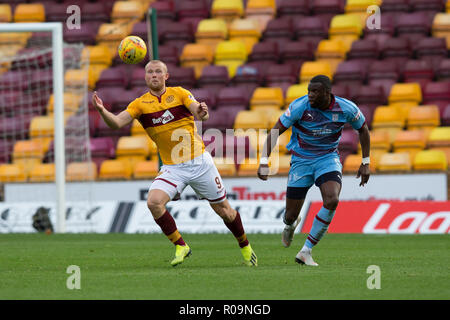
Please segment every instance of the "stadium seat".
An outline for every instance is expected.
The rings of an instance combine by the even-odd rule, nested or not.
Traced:
[[[434,70],[438,69],[441,61],[447,58],[447,52],[446,39],[442,38],[427,37],[420,40],[417,44],[415,48],[416,55],[418,59],[423,60],[430,62]]]
[[[438,12],[443,11],[445,10],[445,6],[444,1],[440,0],[410,0],[410,4],[412,11],[417,12],[417,11],[430,13],[430,15],[434,15]]]
[[[145,158],[149,155],[150,151],[150,145],[149,140],[150,140],[147,136],[143,135],[139,135],[135,136],[123,136],[118,139],[116,151],[116,155],[117,159],[123,156],[140,156]]]
[[[426,12],[418,11],[419,12],[397,14],[396,18],[396,22],[395,27],[397,36],[401,38],[406,38],[415,43],[422,38],[427,37],[430,31],[431,27],[431,21],[429,17]]]
[[[312,1],[311,6],[311,14],[323,20],[327,27],[330,25],[330,22],[334,16],[344,13],[344,7],[345,1],[339,0],[322,0],[318,1]]]
[[[427,83],[423,91],[423,104],[433,104],[437,105],[442,113],[443,109],[450,103],[450,81],[444,82],[431,82]]]
[[[42,163],[34,166],[32,170],[30,171],[29,176],[29,182],[54,182],[55,180],[55,164],[53,163]]]
[[[176,17],[176,13],[175,4],[173,1],[153,1],[150,5],[151,9],[156,9],[158,26],[165,24],[165,23],[175,21]]]
[[[115,157],[115,143],[113,138],[111,137],[93,137],[95,138],[90,138],[89,145],[90,152],[93,158],[111,158],[111,159]]]
[[[239,112],[236,116],[234,124],[234,129],[268,129],[268,118],[267,114],[263,112],[255,111],[244,110]]]
[[[367,10],[369,6],[375,5],[380,6],[382,2],[382,0],[347,0],[345,6],[344,12],[347,14],[354,14],[359,16],[364,25],[368,16]]]
[[[99,176],[98,175],[99,180],[130,180],[132,173],[132,169],[129,163],[125,161],[117,160],[106,160],[102,162],[100,169]]]
[[[359,87],[355,94],[350,99],[358,105],[365,105],[370,107],[374,109],[376,107],[380,105],[384,105],[387,101],[387,97],[384,93],[383,87],[377,86],[364,85]]]
[[[53,137],[54,131],[54,118],[51,116],[36,116],[31,120],[30,127],[30,138],[47,137]]]
[[[333,79],[333,75],[332,73],[330,64],[328,62],[308,61],[307,61],[302,64],[300,71],[299,78],[300,85],[302,83],[309,82],[314,76],[319,75],[319,74],[328,76],[331,79]]]
[[[285,108],[287,108],[292,101],[307,94],[308,92],[308,83],[304,83],[302,84],[295,84],[290,86],[287,90],[285,100]]]
[[[336,71],[333,76],[333,84],[344,84],[350,86],[355,86],[362,85],[366,81],[367,73],[367,68],[369,67],[357,60],[348,60],[340,63],[337,67]]]
[[[374,130],[370,131],[371,147],[371,151],[376,151],[374,150],[380,151],[384,153],[389,151],[391,148],[391,143],[389,133],[386,131],[372,131]]]
[[[405,65],[403,72],[403,79],[405,83],[414,82],[420,84],[422,91],[428,82],[433,81],[434,75],[432,65],[429,61],[425,60],[408,60]]]
[[[434,105],[424,105],[411,108],[407,120],[407,126],[408,130],[417,129],[431,129],[440,125],[440,117],[439,108]]]
[[[444,126],[450,126],[450,102],[445,108],[441,109],[441,124]]]
[[[251,52],[254,45],[259,42],[259,38],[261,37],[261,32],[257,21],[249,18],[243,19],[236,19],[231,22],[228,29],[229,37],[229,41],[239,41],[244,43],[248,54]]]
[[[254,45],[250,54],[248,57],[248,62],[267,62],[271,64],[277,63],[279,59],[279,50],[277,42],[259,42]]]
[[[275,109],[280,109],[284,104],[283,92],[281,88],[270,88],[260,87],[255,90],[250,100],[250,110],[264,110],[268,108],[272,110]]]
[[[280,55],[280,62],[284,64],[287,63],[294,65],[296,68],[300,68],[305,61],[309,61],[314,60],[314,56],[313,51],[311,47],[308,43],[299,41],[288,42],[281,47],[279,53],[280,51],[279,57]]]
[[[447,157],[445,152],[441,150],[422,150],[416,154],[414,158],[413,165],[414,171],[446,171],[448,168],[448,162]]]
[[[209,120],[201,123],[203,131],[213,128],[224,132],[228,129],[233,128],[234,123],[236,117],[239,112],[245,110],[245,107],[237,105],[233,106],[219,108],[215,110],[209,110],[210,116]]]
[[[319,42],[317,49],[315,53],[316,61],[324,61],[330,64],[332,75],[336,72],[337,67],[341,62],[345,60],[347,51],[345,44],[340,40],[330,40],[324,39]]]
[[[192,94],[198,102],[205,102],[210,110],[212,110],[216,109],[217,101],[217,95],[213,89],[203,88],[195,88],[191,90]]]
[[[343,151],[343,152],[348,151],[351,153],[357,152],[359,141],[358,135],[355,130],[343,130],[341,134],[341,138],[339,142],[339,146],[338,147],[340,152]]]
[[[387,153],[381,156],[381,157],[377,164],[377,171],[381,173],[388,172],[410,172],[412,168],[411,160],[409,154],[409,153],[402,152],[404,153]]]
[[[182,20],[192,18],[194,17],[199,18],[206,19],[210,16],[210,12],[208,2],[200,0],[201,1],[178,1],[176,7],[176,11],[177,17],[179,21],[184,21]]]
[[[271,19],[275,18],[277,9],[277,5],[275,0],[247,0],[245,10],[245,17],[257,21],[259,27],[259,31],[261,32],[266,29],[267,24]]]
[[[63,37],[65,42],[72,43],[78,43],[82,42],[85,45],[92,46],[96,44],[96,35],[102,22],[94,21],[87,21],[83,23],[83,27],[79,29],[73,29],[63,28]],[[67,17],[66,11],[67,7],[64,5],[64,11],[65,17]]]
[[[284,176],[288,174],[290,169],[291,157],[291,155],[286,155],[284,154],[276,155],[275,154],[269,158],[270,166],[270,174],[276,176]]]
[[[188,90],[194,87],[195,87],[196,83],[195,72],[193,68],[185,67],[172,67],[169,71],[170,76],[166,82],[167,86],[181,86]]]
[[[111,22],[113,23],[136,22],[142,20],[147,8],[144,8],[140,2],[136,1],[116,1],[113,6],[111,14]]]
[[[427,146],[431,148],[444,147],[450,147],[450,127],[446,126],[448,127],[437,127],[431,130],[429,135],[428,137]]]
[[[387,13],[385,13],[380,15],[380,28],[373,28],[366,24],[364,31],[364,40],[373,40],[377,42],[379,48],[381,48],[386,40],[389,39],[395,35],[395,17]]]
[[[217,108],[229,108],[233,106],[237,106],[241,107],[245,109],[248,105],[250,98],[249,94],[241,87],[223,87],[219,92],[217,98]]]
[[[126,73],[127,70],[122,66],[118,66],[114,67],[111,67],[102,71],[98,80],[96,83],[96,89],[107,87],[120,87],[127,88],[129,85],[129,81],[128,76]]]
[[[180,57],[180,65],[183,67],[189,67],[194,68],[195,73],[195,77],[198,79],[200,76],[204,67],[210,65],[213,61],[213,51],[209,45],[203,44],[187,43],[183,48],[182,53]]]
[[[359,39],[362,34],[363,29],[363,25],[359,17],[352,14],[339,14],[332,18],[329,30],[329,40],[342,40],[345,44],[348,50],[351,48],[352,42]]]
[[[253,177],[257,176],[257,171],[259,166],[258,163],[257,159],[253,158],[248,158],[250,159],[246,159],[246,163],[243,163],[239,165],[237,173],[237,176],[244,177]]]
[[[81,19],[84,27],[86,22],[94,21],[99,22],[105,23],[109,21],[111,14],[107,4],[103,2],[97,1],[99,2],[86,2],[81,5],[81,10],[82,14]],[[67,17],[67,11],[66,14]]]
[[[268,21],[267,25],[262,34],[262,38],[264,42],[276,42],[279,46],[287,42],[291,41],[294,37],[294,32],[292,20],[287,18],[275,18]]]
[[[286,18],[291,18],[295,19],[298,18],[302,18],[310,14],[310,4],[308,0],[282,0],[276,4],[278,5],[277,11],[277,15],[281,18],[285,19]]]
[[[397,64],[392,61],[375,61],[370,64],[368,71],[367,77],[367,81],[368,85],[373,86],[379,86],[383,88],[384,94],[386,96],[390,93],[392,85],[400,81],[400,73],[397,69]]]
[[[90,78],[89,77],[89,71],[86,69],[70,69],[65,71],[64,78],[64,85],[66,88],[70,88],[77,89],[83,87],[86,83],[86,79]],[[92,86],[92,81],[88,86]]]
[[[13,15],[12,14],[12,10],[10,4],[6,3],[7,4],[0,4],[0,23],[8,23],[12,22]]]
[[[44,6],[46,21],[49,22],[60,22],[64,23],[67,19],[69,15],[68,15],[67,11],[68,5],[67,3],[61,3],[55,2],[50,5],[49,5],[44,2]]]
[[[222,177],[232,177],[236,175],[236,166],[233,158],[214,157],[213,159],[216,167]]]
[[[380,54],[377,42],[375,40],[371,40],[361,39],[362,40],[357,40],[353,42],[350,50],[347,54],[347,60],[356,60],[367,63],[371,63],[379,58]]]
[[[432,27],[432,36],[438,38],[444,38],[446,39],[447,47],[448,51],[450,48],[450,13],[444,13],[440,12],[435,15],[433,20]]]
[[[403,129],[405,125],[405,122],[400,113],[396,108],[390,106],[384,107],[385,106],[380,106],[375,109],[372,124],[372,131],[387,131],[390,136],[390,141],[393,142],[398,131]]]
[[[109,48],[103,45],[97,45],[93,46],[89,46],[84,48],[82,52],[82,57],[88,59],[90,64],[97,64],[104,65],[108,67],[111,66],[112,62],[113,56],[109,50]]]
[[[210,45],[215,52],[217,44],[227,39],[228,39],[228,29],[225,21],[221,19],[204,19],[198,24],[197,29],[195,36],[196,42],[199,43]]]
[[[301,19],[294,19],[293,25],[295,37],[298,41],[303,42],[311,42],[314,50],[318,43],[322,40],[328,37],[328,25],[322,20],[316,16],[307,16]]]
[[[236,87],[240,87],[251,95],[256,88],[264,85],[264,73],[260,66],[252,65],[248,63],[244,63],[246,64],[241,65],[237,68],[235,76],[231,79],[231,83]]]
[[[398,14],[396,13],[408,12],[410,11],[410,7],[409,0],[383,0],[381,4],[380,8],[382,12],[391,13]]]
[[[419,105],[422,100],[422,93],[420,85],[417,83],[395,83],[392,87],[388,97],[389,104],[402,103],[406,102],[414,105]]]
[[[133,178],[136,179],[151,179],[155,178],[158,174],[159,170],[159,165],[158,161],[154,160],[152,161],[140,161],[135,164],[133,168]]]
[[[352,174],[356,175],[361,165],[362,158],[361,155],[357,154],[349,154],[345,159],[343,165],[343,173],[346,174]],[[371,173],[377,172],[376,171],[376,164],[374,159],[371,159],[369,166]]]
[[[21,182],[26,182],[27,180],[27,175],[20,165],[14,164],[0,164],[0,183]]]
[[[208,89],[214,97],[214,105],[215,103],[215,98],[220,90],[222,88],[227,86],[230,80],[228,74],[228,70],[226,66],[209,65],[204,67],[202,71],[201,75],[198,79],[197,83],[199,87],[204,89]]]
[[[413,51],[410,45],[410,41],[405,38],[388,38],[383,42],[381,52],[381,57],[383,61],[391,61],[397,64],[398,71],[402,72],[405,64],[408,60],[413,58]]]
[[[160,60],[164,61],[169,68],[173,65],[178,65],[179,61],[178,49],[175,46],[171,45],[161,45],[158,47],[158,51]]]
[[[237,41],[222,41],[217,45],[215,53],[215,65],[222,65],[227,66],[230,77],[232,77],[235,75],[237,67],[242,64],[247,60],[247,51],[244,43]]]
[[[108,47],[110,51],[112,57],[117,56],[117,48],[120,43],[122,39],[129,35],[130,29],[130,25],[110,23],[104,23],[100,25],[96,38],[98,45],[104,45]]]
[[[219,18],[225,20],[226,23],[229,24],[235,19],[243,17],[244,13],[244,5],[242,0],[213,0],[211,8],[211,16],[214,18]]]
[[[168,22],[160,26],[162,27],[158,28],[160,43],[166,45],[172,45],[177,48],[179,54],[181,54],[183,47],[187,44],[193,42],[194,38],[194,33],[192,27],[189,23],[185,22]]]
[[[415,155],[426,147],[426,133],[422,130],[400,130],[397,134],[393,143],[393,149],[395,153],[404,152],[408,152],[410,155],[410,159],[414,159]]]
[[[67,165],[66,174],[66,180],[71,182],[76,181],[92,181],[96,180],[97,176],[97,165],[93,162],[72,162]]]
[[[63,100],[64,106],[64,112],[68,114],[72,114],[78,111],[80,105],[83,97],[78,96],[75,94],[71,92],[64,92]],[[54,111],[54,98],[53,93],[49,98],[46,110],[48,115],[52,115]]]
[[[45,6],[41,3],[32,3],[28,4],[22,3],[16,6],[14,13],[14,22],[46,22],[45,13]]]

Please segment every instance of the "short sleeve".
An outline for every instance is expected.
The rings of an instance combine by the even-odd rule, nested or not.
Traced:
[[[131,116],[131,117],[135,119],[139,117],[142,113],[140,106],[140,100],[138,99],[136,99],[130,103],[127,107],[127,109],[126,109]]]
[[[293,125],[297,120],[298,122],[298,108],[294,108],[294,102],[291,103],[286,111],[280,116],[279,120],[281,124],[282,125],[287,129]]]
[[[193,96],[191,92],[181,87],[179,87],[179,90],[183,104],[187,107],[192,103],[194,102],[198,103],[194,96]]]
[[[362,127],[365,122],[365,118],[360,109],[353,102],[349,102],[348,106],[349,106],[347,114],[347,122],[349,122],[352,127],[356,130],[358,130]]]

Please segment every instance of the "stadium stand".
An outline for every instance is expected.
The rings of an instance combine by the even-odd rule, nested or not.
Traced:
[[[88,80],[88,102],[96,89],[110,111],[119,112],[140,94],[146,91],[143,68],[148,59],[136,66],[124,65],[117,56],[117,47],[121,39],[133,33],[147,40],[146,12],[149,7],[157,10],[160,59],[168,63],[170,76],[167,85],[186,87],[200,101],[206,101],[210,109],[210,119],[202,125],[202,132],[210,128],[218,128],[222,133],[231,128],[254,129],[270,129],[281,113],[297,98],[307,94],[307,82],[316,74],[325,74],[333,80],[333,93],[352,100],[360,107],[371,130],[372,153],[374,160],[371,166],[373,172],[409,172],[429,170],[447,171],[450,160],[450,22],[449,3],[441,0],[259,0],[119,1],[81,1],[83,29],[64,29],[64,40],[69,43],[81,42],[86,46],[84,54],[90,61],[90,69],[67,69],[63,83],[69,88],[80,88]],[[38,66],[33,80],[27,81],[16,67],[21,62],[17,61],[11,66],[0,65],[0,128],[23,127],[21,136],[9,132],[0,142],[0,181],[48,181],[52,179],[50,165],[45,166],[46,154],[52,150],[53,122],[53,96],[48,91],[32,114],[20,114],[15,101],[27,98],[32,88],[51,75]],[[89,102],[90,114],[90,148],[93,163],[68,164],[67,173],[69,181],[129,179],[153,179],[158,171],[155,145],[141,139],[146,132],[137,121],[119,131],[107,127]],[[50,0],[39,2],[14,1],[0,4],[0,22],[66,21],[66,4]],[[360,149],[356,133],[346,126],[343,131],[339,149],[345,173],[355,173],[359,165]],[[0,53],[12,56],[35,41],[45,40],[45,34],[0,34]],[[222,164],[220,156],[215,162],[223,176],[255,175],[256,165]],[[75,121],[80,98],[66,92],[64,100],[67,121]],[[368,28],[366,8],[371,4],[379,5],[382,11],[380,28]],[[280,174],[286,174],[289,167],[286,145],[289,132],[280,138]],[[1,91],[12,83],[23,83],[21,92]],[[248,142],[235,150],[235,162],[237,150],[258,146]],[[84,175],[88,167],[91,174]]]

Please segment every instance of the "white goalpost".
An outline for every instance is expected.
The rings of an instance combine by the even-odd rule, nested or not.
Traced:
[[[63,41],[63,24],[59,22],[49,23],[6,23],[0,24],[0,34],[5,33],[51,33],[51,47],[47,44],[43,47],[39,47],[35,54],[33,50],[21,56],[20,52],[10,57],[0,57],[0,62],[11,64],[18,60],[25,61],[23,66],[25,81],[31,81],[31,76],[36,70],[34,65],[28,66],[26,61],[30,57],[39,59],[43,56],[51,56],[43,64],[47,64],[44,70],[49,75],[52,68],[52,78],[50,84],[46,84],[44,88],[35,88],[29,93],[30,99],[25,107],[31,110],[36,103],[33,99],[40,99],[40,91],[46,90],[53,94],[53,120],[54,124],[53,141],[53,151],[50,162],[54,162],[55,174],[54,186],[55,194],[50,196],[47,188],[44,195],[39,185],[31,183],[13,184],[16,202],[22,201],[21,195],[24,201],[42,202],[51,200],[55,215],[55,233],[66,233],[66,161],[77,161],[90,160],[90,156],[82,155],[66,154],[68,146],[65,140],[68,134],[65,130],[65,123],[67,116],[65,112],[65,99],[64,76],[65,68],[75,68],[80,66],[82,45],[76,46],[77,58],[69,57],[71,65],[67,65],[65,49],[66,46]],[[87,124],[81,128],[85,131],[78,133],[83,140],[83,148],[87,148],[84,144],[88,145],[89,134],[83,136],[89,129],[86,104],[87,92],[87,86],[80,91],[83,96],[84,112],[82,116]],[[19,83],[15,88],[14,83],[11,87],[1,88],[4,92],[17,93],[21,91]],[[6,111],[0,100],[0,116]],[[28,132],[22,134],[21,140],[27,136]],[[36,115],[35,111],[30,111],[31,116]],[[4,136],[9,133],[2,132],[2,127],[0,133]],[[45,83],[41,78],[39,83]],[[72,131],[79,128],[71,128]],[[0,69],[0,79],[2,74]],[[52,86],[52,90],[48,89]]]

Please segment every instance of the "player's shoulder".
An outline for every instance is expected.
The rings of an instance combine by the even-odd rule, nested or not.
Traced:
[[[166,91],[171,93],[181,95],[186,94],[190,94],[190,91],[180,86],[175,86],[173,87],[166,87]]]
[[[335,100],[339,105],[344,112],[347,111],[352,111],[356,109],[354,108],[358,108],[356,104],[352,101],[348,99],[341,97],[335,95]]]
[[[308,106],[309,104],[308,95],[304,95],[304,96],[298,98],[291,102],[290,107],[292,110],[290,111],[301,110]]]

